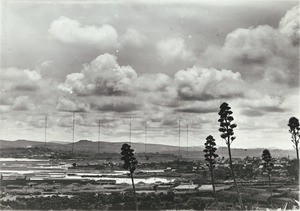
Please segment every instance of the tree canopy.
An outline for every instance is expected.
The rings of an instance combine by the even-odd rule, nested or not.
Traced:
[[[138,162],[136,158],[135,159],[134,151],[129,144],[126,143],[122,145],[121,152],[122,157],[121,158],[124,162],[123,166],[122,167],[127,170],[129,170],[131,174],[136,170],[136,167]]]
[[[220,122],[220,126],[219,130],[221,133],[221,138],[225,139],[227,145],[230,145],[232,142],[237,137],[233,136],[234,134],[233,129],[237,127],[237,125],[231,122],[235,119],[232,116],[232,114],[231,107],[225,102],[221,104],[219,113],[218,114],[220,115],[220,119],[218,121]]]

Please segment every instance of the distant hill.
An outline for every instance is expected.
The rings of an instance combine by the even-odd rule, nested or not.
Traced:
[[[166,153],[168,152],[173,153],[178,151],[178,147],[174,146],[155,144],[147,144],[146,147],[146,151],[149,152],[153,152]],[[120,153],[121,145],[126,142],[99,142],[99,151],[102,152],[109,152]],[[81,140],[81,141],[74,143],[74,150],[91,151],[97,151],[98,149],[98,142],[94,142],[86,140]],[[131,143],[132,148],[138,153],[143,152],[145,152],[145,144],[141,143]],[[71,148],[72,146],[71,142],[68,144]]]
[[[36,147],[41,147],[45,146],[45,143],[43,142],[34,141],[26,140],[18,140],[14,141],[0,140],[0,149],[11,148],[19,148]],[[48,142],[47,145],[47,147],[55,147],[60,148],[58,147],[63,146],[61,144]]]
[[[250,157],[261,157],[262,155],[262,153],[265,148],[252,148],[248,149],[242,148],[233,148],[232,151],[232,157],[241,157],[241,158],[249,156]],[[275,149],[269,148],[270,154],[271,152],[272,157],[276,158],[277,157],[285,157],[290,156],[290,158],[296,158],[296,154],[295,150],[287,150]],[[219,147],[217,151],[217,152],[219,155],[220,156],[228,157],[228,152],[227,147]]]
[[[46,143],[40,142],[25,140],[18,140],[14,141],[0,140],[0,149],[11,148],[16,148],[37,147],[44,147]],[[161,153],[168,153],[177,155],[179,154],[179,150],[178,146],[174,146],[158,144],[146,144],[146,151],[154,153],[158,152]],[[239,158],[243,158],[247,156],[252,157],[261,157],[263,148],[246,149],[238,148],[232,148],[232,157]],[[98,148],[98,142],[95,142],[87,140],[81,140],[74,143],[74,151],[84,151],[97,152]],[[99,149],[100,153],[108,152],[109,153],[120,153],[121,146],[125,142],[99,142]],[[180,150],[180,154],[184,157],[188,155],[192,158],[202,158],[204,155],[202,147],[189,147],[187,152],[187,147],[182,147]],[[272,157],[279,157],[290,156],[291,159],[296,157],[294,150],[269,149]],[[47,148],[66,150],[72,150],[72,143],[47,142]],[[145,152],[145,144],[141,143],[131,143],[132,148],[138,153]],[[228,157],[227,147],[218,147],[217,153],[221,157]]]

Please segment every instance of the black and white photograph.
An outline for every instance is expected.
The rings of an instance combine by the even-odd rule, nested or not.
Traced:
[[[0,0],[0,210],[204,210],[299,210],[300,88],[299,48],[300,40],[300,2],[295,0],[63,0]]]

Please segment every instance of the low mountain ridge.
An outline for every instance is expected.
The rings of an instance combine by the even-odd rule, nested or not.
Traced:
[[[72,150],[74,145],[74,151],[84,151],[97,152],[99,146],[99,153],[120,153],[121,146],[126,142],[106,142],[102,141],[98,143],[88,140],[81,140],[74,143],[69,143],[47,142],[46,144],[47,148],[57,149],[64,150]],[[158,144],[146,144],[146,148],[144,143],[131,143],[132,148],[134,149],[136,153],[142,153],[146,151],[148,153],[168,153],[178,155],[180,149],[180,155],[184,157],[188,155],[192,158],[197,157],[203,157],[204,153],[202,147],[182,147],[174,146]],[[45,142],[32,141],[28,140],[18,140],[14,141],[0,140],[0,149],[13,148],[41,147],[45,147]],[[249,149],[237,148],[232,148],[231,150],[233,158],[243,158],[247,156],[252,157],[261,157],[264,148],[253,148]],[[271,153],[272,157],[286,157],[295,158],[296,154],[294,150],[269,149]],[[217,153],[221,157],[228,157],[227,147],[218,147]]]

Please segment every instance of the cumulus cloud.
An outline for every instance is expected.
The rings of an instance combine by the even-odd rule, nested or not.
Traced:
[[[220,103],[218,102],[212,101],[208,101],[206,102],[200,102],[190,103],[189,101],[189,104],[181,106],[175,109],[175,111],[187,113],[200,113],[204,114],[207,113],[211,113],[215,112],[216,113],[218,112]]]
[[[34,70],[24,69],[20,69],[12,67],[11,68],[1,69],[2,86],[6,91],[13,90],[34,91],[36,91],[39,87],[39,83],[41,79],[41,76],[39,72]]]
[[[83,81],[82,81],[85,77],[86,76],[82,73],[71,73],[66,76],[66,80],[64,84],[61,84],[57,87],[63,91],[65,91],[71,93],[75,93],[79,95],[88,95],[91,91],[85,85]]]
[[[281,105],[279,104],[282,104],[284,99],[282,97],[276,96],[272,96],[266,95],[264,96],[256,95],[261,97],[257,98],[258,99],[245,99],[241,104],[241,106],[245,106],[253,108],[268,107],[277,107]]]
[[[73,100],[62,97],[58,99],[58,103],[56,107],[56,109],[62,111],[79,112],[85,112],[89,111],[89,106],[87,104],[80,102],[76,102]]]
[[[125,112],[127,112],[134,111],[140,109],[140,106],[138,102],[135,102],[135,100],[129,97],[123,97],[119,96],[117,97],[103,97],[100,99],[92,102],[91,104],[91,108],[95,110],[102,111]]]
[[[93,110],[125,112],[137,110],[139,108],[143,107],[142,105],[148,106],[149,103],[152,104],[167,106],[178,104],[176,90],[174,87],[174,79],[163,73],[153,74],[143,74],[138,76],[134,69],[129,66],[120,66],[117,62],[117,58],[110,54],[104,54],[99,56],[90,63],[85,65],[80,73],[72,73],[66,76],[65,83],[59,85],[58,88],[63,91],[68,93],[87,98],[95,96],[99,96],[100,101],[99,102],[88,100]],[[58,106],[57,109],[62,110],[63,106]],[[75,110],[74,106],[69,106]]]
[[[266,95],[262,96],[258,94],[256,99],[243,99],[241,103],[239,103],[239,107],[243,108],[241,112],[241,114],[248,116],[262,116],[271,112],[277,112],[281,113],[287,110],[288,109],[283,106],[284,98],[279,96],[274,96]]]
[[[4,92],[2,92],[0,96],[0,105],[12,105],[14,101],[14,98],[8,95]]]
[[[122,36],[121,41],[122,45],[127,45],[137,47],[141,47],[144,43],[147,40],[145,35],[133,28],[127,28],[125,34]]]
[[[164,117],[160,123],[161,126],[173,126],[173,127],[178,125],[179,120],[178,117],[177,117],[174,115],[164,115]]]
[[[157,53],[161,61],[166,64],[178,60],[178,59],[184,61],[191,61],[195,60],[195,57],[192,51],[188,49],[183,38],[168,38],[170,39],[163,40],[159,42],[156,46]]]
[[[65,118],[58,118],[57,121],[57,126],[61,127],[68,128],[72,127],[72,116],[68,117],[70,118],[63,117]]]
[[[10,111],[10,106],[6,105],[2,105],[1,103],[0,108],[0,112],[5,112]]]
[[[6,68],[1,70],[1,81],[2,95],[0,100],[0,104],[6,104],[4,111],[15,110],[23,110],[25,111],[34,109],[36,113],[47,111],[54,108],[58,97],[60,94],[57,88],[57,82],[51,79],[47,78],[43,78],[40,73],[39,65],[35,70],[25,69],[21,69],[13,67]]]
[[[30,100],[29,97],[25,95],[26,96],[20,96],[16,98],[12,106],[12,109],[14,110],[23,111],[32,110],[36,107],[35,106]]]
[[[242,74],[244,80],[251,81],[251,82],[264,79],[268,82],[282,84],[286,84],[292,87],[298,86],[299,82],[299,51],[297,46],[295,46],[295,40],[299,39],[299,10],[295,7],[287,13],[285,17],[281,21],[278,29],[267,25],[261,25],[254,28],[238,28],[227,35],[223,46],[211,46],[204,52],[202,62],[207,65],[222,68],[227,68]]]
[[[147,105],[149,109],[155,109],[155,107],[162,107],[170,109],[168,108],[173,108],[177,107],[181,105],[181,101],[178,99],[176,90],[173,90],[173,88],[170,88],[170,91],[163,92],[159,92],[145,93],[144,96],[144,100],[143,102]]]
[[[150,120],[153,122],[158,122],[162,121],[162,120],[164,117],[164,113],[161,111],[157,112],[156,112],[152,114],[151,113]]]
[[[84,65],[84,69],[79,73],[74,73],[67,75],[65,83],[60,85],[59,88],[64,91],[68,91],[72,93],[79,95],[119,95],[124,94],[130,91],[131,85],[133,81],[137,76],[136,72],[132,67],[128,66],[121,66],[116,62],[117,58],[110,54],[104,54],[99,56],[90,63]]]
[[[25,120],[29,123],[27,124],[36,128],[44,128],[45,126],[45,121],[44,117],[41,116],[37,117],[31,117],[31,116]],[[51,126],[50,125],[50,120],[49,122],[50,118],[47,122],[47,127]]]
[[[178,71],[175,75],[175,82],[177,89],[178,95],[181,99],[186,100],[204,100],[220,98],[229,98],[241,96],[243,95],[243,91],[239,88],[243,85],[243,81],[239,73],[234,73],[229,70],[222,70],[203,68],[195,66],[195,67],[186,70],[182,70]]]
[[[245,63],[256,63],[260,64],[264,63],[267,59],[275,54],[281,50],[282,44],[286,42],[280,35],[277,30],[269,26],[265,25],[266,26],[259,26],[256,28],[242,29],[244,28],[237,29],[227,35],[225,43],[223,50],[231,53],[232,58],[239,59]]]
[[[96,115],[86,115],[89,113],[75,113],[74,116],[74,120],[76,131],[79,132],[82,127],[96,127],[98,125],[98,121],[99,119],[94,116]],[[73,123],[73,114],[71,113],[60,113],[60,115],[55,118],[55,124],[60,127],[62,127],[71,128]],[[50,127],[53,122],[51,124],[51,117],[49,118],[48,116]],[[81,126],[83,126],[79,128],[78,129],[78,125]]]
[[[48,60],[43,62],[42,62],[40,66],[42,67],[40,68],[46,68],[50,66],[53,62],[52,60]]]
[[[279,24],[279,31],[283,34],[289,38],[294,45],[298,45],[299,43],[300,34],[299,19],[299,5],[296,6],[295,6],[290,10],[289,10],[286,14],[281,20]]]
[[[152,110],[153,106],[172,107],[174,108],[179,107],[177,111],[188,112],[208,113],[216,110],[202,108],[184,107],[181,101],[191,100],[202,101],[223,98],[231,98],[243,96],[243,90],[239,88],[245,84],[239,73],[234,73],[229,70],[221,70],[204,68],[196,66],[186,70],[180,70],[172,77],[162,73],[154,74],[145,74],[139,75],[129,66],[120,66],[117,62],[115,56],[108,54],[104,54],[99,56],[90,63],[85,65],[83,69],[80,73],[74,73],[67,75],[65,83],[61,84],[59,88],[72,94],[83,97],[88,97],[99,96],[100,101],[88,100],[92,110],[125,112],[137,110],[142,108]],[[74,110],[79,109],[74,106],[69,106]],[[65,110],[57,106],[58,110]]]
[[[61,17],[53,21],[50,26],[48,30],[51,36],[61,42],[69,44],[94,45],[99,48],[104,49],[118,46],[118,35],[116,29],[109,25],[104,25],[100,27],[93,25],[84,25],[77,21],[63,16]]]
[[[157,73],[159,74],[145,74],[138,76],[134,82],[134,87],[139,90],[142,91],[165,91],[170,84],[172,83],[172,79],[167,75],[162,73]]]

